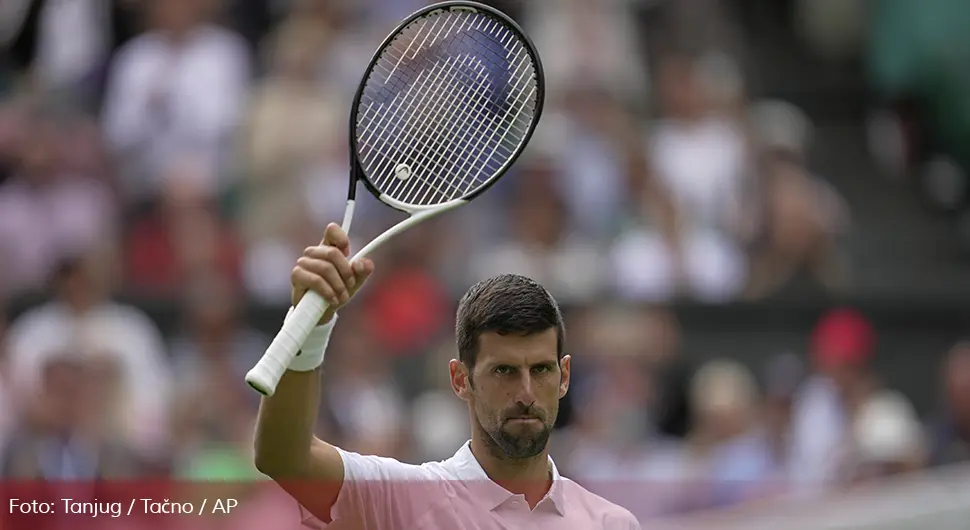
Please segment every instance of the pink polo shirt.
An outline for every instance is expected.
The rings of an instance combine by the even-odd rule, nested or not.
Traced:
[[[523,495],[513,494],[489,479],[473,454],[468,441],[450,459],[418,465],[406,464],[391,458],[362,455],[338,449],[344,462],[345,478],[340,492],[331,512],[333,520],[330,524],[324,523],[303,509],[304,525],[327,530],[553,530],[640,530],[638,520],[629,511],[590,492],[571,480],[560,475],[553,461],[549,459],[553,482],[547,496],[531,510]]]

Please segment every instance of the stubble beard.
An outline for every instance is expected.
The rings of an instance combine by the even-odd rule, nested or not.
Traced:
[[[543,428],[533,432],[513,433],[508,430],[508,424],[503,422],[499,426],[485,428],[481,420],[481,414],[476,413],[475,421],[479,430],[484,434],[483,438],[490,450],[495,456],[507,460],[522,460],[534,457],[542,453],[545,449],[551,436],[552,426],[543,421]]]

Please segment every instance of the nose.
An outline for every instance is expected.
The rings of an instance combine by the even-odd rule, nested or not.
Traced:
[[[536,399],[534,388],[534,383],[530,372],[526,370],[521,372],[522,374],[516,392],[515,398],[518,403],[526,406],[530,406],[535,403]]]

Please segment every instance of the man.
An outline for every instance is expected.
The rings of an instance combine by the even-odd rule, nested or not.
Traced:
[[[876,336],[874,327],[864,315],[854,309],[838,308],[823,315],[812,334],[810,356],[814,374],[806,379],[794,400],[790,441],[789,469],[796,493],[808,496],[821,495],[844,484],[850,455],[851,426],[855,420],[856,412],[867,402],[878,382],[870,364],[875,354]]]
[[[468,529],[497,530],[509,528],[562,529],[639,529],[639,524],[630,512],[591,493],[560,475],[548,454],[547,443],[558,412],[558,402],[567,392],[570,379],[570,357],[563,354],[564,327],[558,306],[546,290],[534,281],[515,275],[501,275],[475,284],[459,302],[456,329],[459,358],[448,363],[452,389],[468,406],[472,438],[448,461],[411,465],[388,458],[361,455],[336,448],[312,436],[320,392],[320,372],[329,335],[337,320],[336,311],[348,302],[375,269],[371,259],[349,263],[349,238],[336,224],[330,224],[321,245],[307,249],[292,272],[293,306],[311,289],[332,304],[281,381],[273,397],[263,398],[256,427],[256,467],[279,483],[314,517],[328,528],[377,529]]]

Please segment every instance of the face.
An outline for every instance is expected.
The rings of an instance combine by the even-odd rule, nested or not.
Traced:
[[[689,118],[702,112],[704,104],[695,70],[693,64],[686,60],[678,59],[671,59],[663,62],[659,71],[660,85],[660,93],[663,105],[670,116]]]
[[[496,333],[485,333],[479,339],[479,349],[476,363],[471,374],[461,362],[452,359],[450,366],[452,386],[457,395],[469,404],[477,436],[483,436],[487,445],[497,449],[497,453],[509,459],[526,459],[540,454],[545,448],[558,414],[559,401],[568,391],[570,367],[569,355],[557,362],[557,338],[555,328],[542,333],[526,336],[503,336]]]
[[[167,31],[179,32],[187,30],[202,20],[206,12],[208,0],[171,0],[163,2],[150,2],[149,15],[157,28]]]

